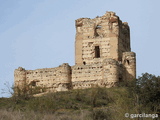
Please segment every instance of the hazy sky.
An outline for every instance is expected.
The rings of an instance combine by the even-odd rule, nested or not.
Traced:
[[[3,84],[7,82],[11,85],[14,83],[14,70],[20,66],[24,67],[26,69],[30,69],[47,68],[56,67],[63,63],[69,63],[70,65],[74,65],[74,52],[75,30],[75,20],[82,17],[87,17],[92,18],[104,15],[106,11],[114,11],[120,18],[123,22],[127,21],[130,27],[131,41],[131,47],[132,51],[136,52],[137,58],[137,76],[140,76],[141,74],[146,72],[157,75],[160,75],[160,54],[159,56],[160,48],[160,21],[159,23],[160,17],[160,0],[0,0],[0,53],[1,57],[0,62],[0,97],[8,96],[8,94],[1,94],[1,90],[7,87]]]

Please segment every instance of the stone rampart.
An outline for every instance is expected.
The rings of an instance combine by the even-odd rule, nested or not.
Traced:
[[[72,83],[73,89],[76,89],[89,88],[99,84],[100,82],[101,80],[102,82],[102,70],[103,72],[102,68],[103,70],[102,64],[94,64],[90,65],[78,65],[72,66]]]
[[[47,91],[65,91],[69,89],[70,89],[71,85],[71,68],[66,62],[58,67],[54,68],[47,68],[32,70],[26,70],[23,68],[19,68],[16,70],[15,71],[15,80],[16,86],[21,84],[22,82],[25,83],[30,86],[39,86],[47,89]]]

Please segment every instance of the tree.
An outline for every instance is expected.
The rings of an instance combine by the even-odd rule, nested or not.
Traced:
[[[156,76],[148,73],[144,73],[140,78],[139,76],[137,80],[136,81],[136,85],[135,89],[136,89],[135,91],[138,96],[139,96],[139,100],[140,104],[144,105],[142,106],[147,106],[151,108],[152,110],[157,111],[157,109],[160,109],[160,104],[159,106],[160,100],[160,76]]]

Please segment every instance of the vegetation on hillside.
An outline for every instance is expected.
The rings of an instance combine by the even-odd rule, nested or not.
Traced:
[[[118,87],[110,88],[94,88],[79,90],[74,90],[63,92],[51,93],[44,95],[40,97],[33,97],[26,94],[19,94],[18,96],[14,95],[10,98],[0,98],[0,119],[3,120],[31,120],[29,119],[36,120],[42,120],[40,119],[47,120],[125,120],[130,119],[125,117],[125,113],[134,114],[140,114],[144,113],[149,114],[156,114],[160,113],[160,77],[150,74],[146,73],[141,75],[142,76],[135,80],[121,83]],[[139,118],[135,118],[135,120],[139,120]],[[153,118],[148,118],[149,120]]]

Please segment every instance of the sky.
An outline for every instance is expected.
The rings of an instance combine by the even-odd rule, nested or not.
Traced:
[[[146,72],[156,75],[160,75],[160,54],[159,56],[160,48],[160,41],[159,37],[160,33],[160,21],[159,23],[160,15],[159,16],[160,6],[159,8],[160,0],[0,0],[0,59],[0,97],[8,97],[11,95],[8,93],[1,93],[4,92],[8,92],[8,87],[12,86],[14,82],[14,70],[18,68],[18,67],[22,67],[28,70],[32,70],[40,68],[49,68],[56,67],[64,63],[69,63],[69,65],[75,65],[74,55],[75,47],[74,49],[75,35],[76,30],[75,27],[75,20],[84,17],[93,18],[104,15],[107,11],[111,11],[115,12],[120,18],[123,22],[128,22],[130,27],[131,45],[131,51],[136,52],[137,62],[137,77]]]

